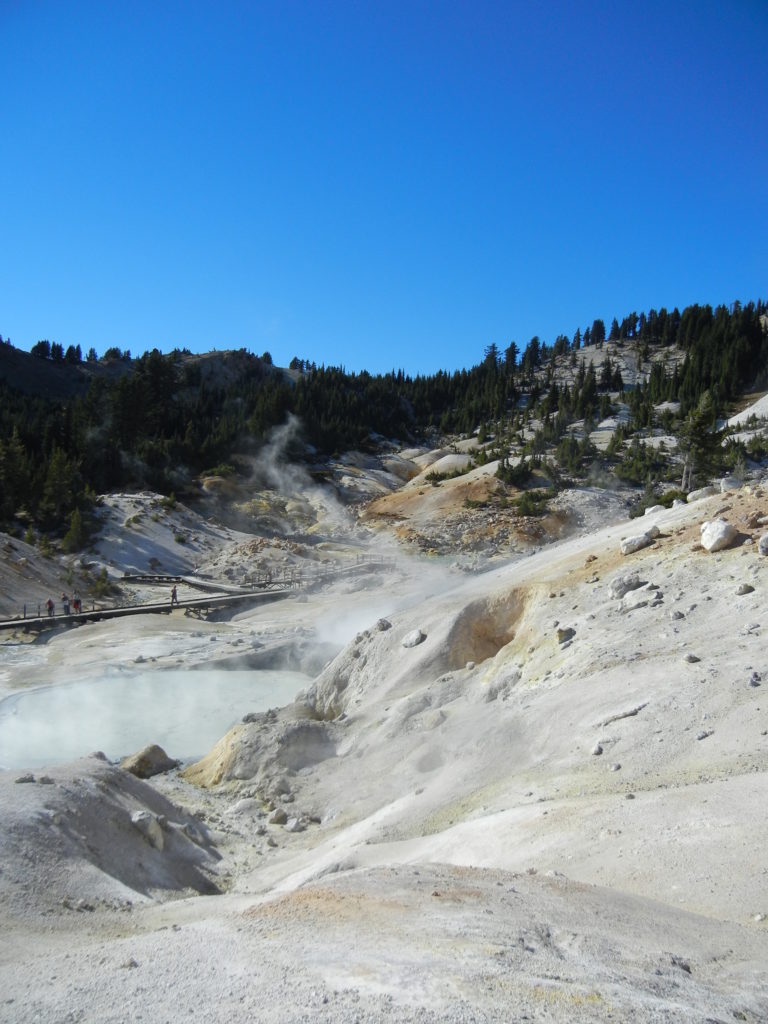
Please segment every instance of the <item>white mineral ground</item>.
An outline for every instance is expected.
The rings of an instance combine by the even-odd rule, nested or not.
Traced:
[[[615,521],[617,502],[598,491],[569,494],[572,522],[582,517],[579,532],[484,574],[467,575],[424,560],[401,561],[393,573],[344,583],[211,623],[174,613],[111,621],[43,634],[37,641],[8,632],[0,649],[0,682],[6,694],[150,666],[157,672],[236,662],[247,650],[282,656],[299,647],[308,685],[291,706],[237,724],[201,761],[144,783],[98,755],[29,771],[17,766],[0,774],[0,1020],[11,1022],[314,1021],[765,1022],[768,1018],[768,698],[766,556],[759,553],[768,492],[755,483],[636,521]],[[106,565],[143,569],[150,558],[214,564],[238,578],[249,566],[248,535],[190,521],[186,544],[164,543],[158,522],[138,546],[128,528],[100,553]],[[34,598],[12,575],[22,553],[40,596],[61,583],[20,541],[14,541],[3,568],[5,601]],[[712,555],[698,545],[703,521],[724,517],[740,530],[734,546]],[[650,545],[623,558],[620,540],[654,525],[660,532]],[[330,647],[340,652],[315,676]]]

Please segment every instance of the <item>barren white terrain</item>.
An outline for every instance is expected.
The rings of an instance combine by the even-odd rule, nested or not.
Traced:
[[[12,1022],[117,1021],[324,1021],[755,1022],[768,1020],[768,665],[765,652],[767,558],[758,542],[768,528],[768,486],[752,482],[630,522],[614,497],[592,490],[565,494],[560,541],[515,546],[516,558],[470,575],[446,559],[399,556],[380,519],[373,540],[356,526],[345,536],[336,512],[328,539],[301,552],[288,541],[263,541],[178,511],[152,519],[152,496],[114,498],[92,561],[114,575],[156,567],[241,580],[259,559],[277,570],[310,558],[319,564],[381,550],[392,562],[380,571],[340,580],[215,621],[185,615],[141,616],[46,632],[33,642],[20,628],[1,637],[0,687],[11,700],[40,687],[150,670],[160,695],[164,671],[187,672],[191,683],[228,669],[254,672],[253,706],[201,757],[143,782],[118,764],[123,749],[35,767],[17,763],[0,773],[0,1020]],[[7,542],[3,595],[10,605],[61,586],[59,577],[19,541]],[[415,452],[412,472],[393,457],[389,473],[375,474],[372,496],[401,488],[395,533],[418,516],[420,536],[427,533],[417,474],[431,459]],[[284,707],[269,709],[257,690],[261,670],[301,672],[301,690]],[[729,546],[712,554],[700,545],[702,524],[718,518],[736,527]],[[344,486],[361,489],[366,466],[347,465]],[[443,540],[451,512],[440,505],[433,526]],[[645,546],[622,555],[622,539],[643,534]],[[78,721],[60,721],[60,731],[78,732]]]

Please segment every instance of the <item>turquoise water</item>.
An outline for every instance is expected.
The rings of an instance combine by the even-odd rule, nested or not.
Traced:
[[[0,768],[34,768],[62,763],[101,749],[111,760],[137,751],[151,742],[161,745],[170,757],[188,761],[204,755],[245,713],[287,705],[310,680],[303,673],[284,671],[172,671],[126,674],[47,687],[16,693],[0,701]]]

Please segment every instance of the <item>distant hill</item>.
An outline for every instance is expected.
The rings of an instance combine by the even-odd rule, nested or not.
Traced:
[[[260,358],[243,349],[198,355],[178,350],[166,355],[155,349],[136,358],[112,348],[99,360],[92,351],[84,361],[78,349],[40,341],[29,354],[0,343],[0,524],[15,520],[62,532],[75,510],[86,511],[92,493],[147,486],[163,492],[194,492],[199,474],[238,474],[239,456],[255,453],[290,415],[300,420],[304,436],[286,449],[287,458],[325,457],[355,448],[375,451],[380,438],[409,444],[430,433],[457,437],[477,435],[482,445],[477,458],[500,460],[500,478],[524,484],[528,470],[548,467],[554,488],[562,471],[575,476],[596,470],[641,485],[671,479],[680,472],[664,450],[650,449],[645,441],[661,429],[671,436],[683,435],[683,451],[693,472],[704,473],[721,460],[719,439],[706,439],[743,391],[758,388],[768,380],[768,336],[764,302],[633,313],[607,328],[601,320],[549,345],[535,337],[521,350],[513,341],[503,352],[491,344],[480,362],[465,370],[410,377],[401,371],[376,376],[292,360],[289,369],[275,367],[267,353]],[[592,432],[598,422],[613,423],[602,447],[596,446]],[[744,448],[729,451],[726,463],[748,455]]]

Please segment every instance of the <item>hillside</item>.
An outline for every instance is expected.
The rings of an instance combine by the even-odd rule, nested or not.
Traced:
[[[458,444],[477,436],[479,465],[497,459],[503,482],[525,483],[528,470],[542,470],[554,491],[572,479],[658,487],[685,476],[685,490],[716,473],[727,473],[766,456],[765,445],[736,440],[723,448],[712,431],[734,413],[743,394],[768,384],[768,320],[763,302],[632,313],[606,331],[602,321],[548,345],[535,337],[522,349],[513,341],[502,353],[494,343],[472,368],[411,377],[400,371],[374,376],[292,359],[289,369],[276,368],[267,352],[260,358],[244,350],[197,355],[178,349],[166,356],[155,349],[133,359],[115,348],[107,359],[40,341],[29,355],[0,343],[0,524],[19,534],[42,534],[72,550],[82,547],[95,494],[147,489],[196,501],[208,479],[224,476],[242,487],[276,431],[290,434],[283,460],[324,475],[329,459],[340,460],[344,451],[380,455],[398,448]]]
[[[63,1013],[118,1020],[126,1003],[145,1016],[177,1018],[180,1006],[219,1022],[247,1012],[269,1022],[294,1020],[507,1021],[512,1005],[520,1017],[567,1022],[764,1020],[768,1011],[765,881],[767,710],[760,696],[766,672],[761,620],[766,568],[759,541],[768,525],[768,488],[753,481],[631,522],[604,492],[571,491],[570,536],[550,545],[538,542],[492,571],[467,575],[445,560],[398,556],[387,573],[210,622],[176,614],[55,631],[31,646],[9,635],[0,649],[3,685],[13,693],[48,682],[134,673],[151,661],[159,687],[163,671],[243,664],[276,664],[300,644],[306,666],[338,652],[286,708],[248,715],[200,760],[144,783],[100,758],[33,770],[26,785],[22,768],[1,772],[3,953],[0,976],[15,1021],[58,1021]],[[254,539],[146,495],[110,497],[97,555],[113,574],[156,561],[181,570],[196,561],[210,574],[236,581],[253,569]],[[343,510],[304,482],[292,499],[314,544],[259,540],[258,557],[348,559],[382,546],[390,529],[379,514],[376,534],[342,528]],[[448,456],[411,450],[389,455],[391,499],[417,528],[436,531],[465,500],[450,493],[464,478],[421,486],[418,475]],[[381,488],[384,468],[361,457],[338,464],[335,479]],[[702,522],[723,517],[736,527],[735,543],[714,555],[700,547]],[[643,549],[622,556],[621,539],[656,528]]]

